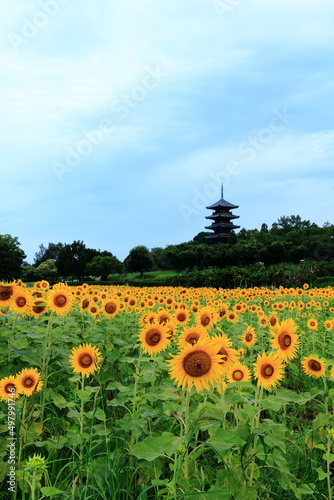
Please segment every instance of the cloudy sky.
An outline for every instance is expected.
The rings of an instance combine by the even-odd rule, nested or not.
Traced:
[[[238,206],[239,224],[246,229],[260,228],[263,221],[270,226],[281,216],[294,214],[321,225],[327,221],[334,223],[334,182],[333,178],[334,110],[334,4],[331,0],[132,0],[2,0],[0,5],[1,121],[1,193],[0,234],[16,235],[31,264],[40,244],[83,240],[87,247],[110,251],[123,261],[133,246],[142,244],[151,248],[189,241],[205,227],[209,213],[205,207],[219,200],[222,181],[225,199]]]

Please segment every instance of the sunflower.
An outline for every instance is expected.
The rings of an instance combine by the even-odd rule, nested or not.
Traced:
[[[208,342],[205,340],[199,340],[196,344],[187,346],[182,351],[167,362],[170,366],[169,372],[171,378],[176,380],[178,386],[187,387],[190,391],[193,385],[198,393],[203,389],[209,390],[212,383],[220,381],[223,374],[222,368],[220,364],[221,356],[217,353],[219,346],[216,341]]]
[[[50,286],[49,282],[45,280],[41,280],[40,283],[40,288],[47,291],[49,290]]]
[[[316,356],[311,355],[307,357],[302,361],[302,368],[305,373],[310,376],[316,378],[318,378],[325,375],[326,365],[326,363],[318,357]]]
[[[175,321],[171,320],[172,321],[168,321],[166,324],[162,325],[165,327],[167,335],[167,338],[170,339],[174,336],[177,330],[177,325]]]
[[[33,300],[31,296],[26,290],[25,288],[21,287],[17,287],[17,288],[11,297],[10,306],[11,311],[16,312],[14,313],[24,314],[28,313],[31,308],[33,304]]]
[[[159,324],[166,324],[172,320],[172,315],[165,310],[160,310],[157,315],[157,319]]]
[[[331,368],[330,373],[330,377],[333,381],[334,379],[334,364]]]
[[[239,321],[239,318],[237,313],[233,311],[231,311],[227,313],[226,317],[227,321],[232,322],[230,323],[235,323]]]
[[[299,335],[294,333],[298,327],[293,319],[286,319],[280,324],[278,326],[273,339],[271,339],[271,347],[277,350],[278,356],[283,360],[292,360],[296,356],[299,345]]]
[[[217,354],[221,356],[220,364],[224,373],[228,370],[230,366],[238,357],[238,353],[235,349],[231,347],[232,342],[225,334],[222,335],[214,338],[214,340],[218,346]]]
[[[101,309],[103,314],[107,317],[109,318],[113,317],[117,315],[119,311],[119,301],[114,299],[106,299],[102,301],[102,305]]]
[[[3,283],[0,283],[0,307],[9,305],[9,303],[11,299],[12,294],[13,294],[15,289],[15,285],[13,283],[8,285]]]
[[[209,340],[208,336],[206,335],[206,331],[203,327],[195,326],[196,327],[192,327],[185,329],[178,339],[179,343],[179,347],[181,348],[185,347],[190,344],[192,345],[196,344],[199,340],[201,338],[205,338]]]
[[[86,297],[88,296],[83,296],[80,301],[80,312],[82,313],[87,310],[87,309],[90,304],[90,298]]]
[[[6,401],[10,398],[15,399],[19,397],[20,393],[17,382],[16,377],[12,376],[8,376],[0,380],[0,400]],[[12,392],[13,389],[15,389],[15,393],[14,391]]]
[[[177,311],[176,311],[174,315],[174,320],[180,325],[184,325],[188,322],[189,318],[189,311],[186,309],[181,309]]]
[[[243,344],[247,346],[248,347],[253,346],[256,342],[256,337],[255,328],[253,327],[248,326],[241,336],[239,337]]]
[[[247,382],[251,380],[251,376],[249,368],[245,365],[238,361],[235,361],[230,367],[227,373],[227,376],[228,382]]]
[[[17,384],[19,392],[28,396],[30,396],[35,392],[39,392],[43,386],[43,382],[40,377],[40,373],[34,368],[30,368],[26,369],[23,369],[16,377]]]
[[[48,292],[48,301],[49,309],[57,314],[57,315],[62,316],[68,314],[71,309],[73,302],[74,298],[70,290],[68,290],[66,286],[61,288],[54,288]]]
[[[38,317],[48,312],[48,309],[46,301],[42,299],[38,300],[35,300],[30,310],[30,315],[35,316],[33,317]]]
[[[332,320],[325,320],[324,323],[324,325],[327,331],[331,331],[334,325]]]
[[[170,333],[165,326],[157,324],[150,324],[141,330],[141,332],[138,338],[138,341],[141,342],[141,347],[150,355],[161,352],[163,350],[168,346],[170,339]]]
[[[207,329],[211,328],[218,318],[218,315],[215,310],[211,307],[205,307],[200,310],[197,314],[196,319],[197,319],[197,323],[203,327],[203,328]]]
[[[270,317],[269,320],[270,327],[275,327],[277,324],[278,323],[277,312],[275,311],[274,313],[273,311]]]
[[[100,352],[98,348],[94,347],[90,344],[84,344],[86,345],[81,345],[77,348],[73,348],[69,357],[69,361],[74,373],[78,373],[82,375],[87,377],[98,369],[103,359]]]
[[[267,354],[263,352],[262,355],[258,355],[256,363],[254,363],[255,368],[255,372],[254,374],[257,379],[257,385],[265,389],[270,390],[279,383],[282,379],[284,375],[284,370],[283,365],[276,353],[271,353]]]
[[[318,321],[314,318],[310,318],[307,323],[307,326],[311,329],[317,331],[318,329]]]

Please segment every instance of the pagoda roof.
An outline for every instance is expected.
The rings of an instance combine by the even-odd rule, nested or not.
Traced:
[[[241,217],[238,215],[234,215],[230,213],[213,213],[212,215],[204,217],[207,219],[216,219],[220,217],[222,218],[233,219]]]
[[[225,228],[235,229],[236,228],[240,228],[240,226],[232,224],[222,223],[214,223],[209,226],[205,226],[206,229],[213,229],[218,227]]]
[[[239,206],[232,204],[224,199],[223,196],[223,186],[222,184],[221,191],[221,199],[219,200],[215,203],[211,205],[206,207],[208,209],[214,209],[220,207],[224,207],[230,209],[234,209],[239,207]]]
[[[224,207],[232,209],[238,208],[239,206],[231,204],[222,198],[215,203],[211,205],[206,207],[208,209],[214,209],[220,207]]]
[[[219,238],[223,239],[227,239],[229,236],[229,234],[227,233],[216,233],[214,234],[206,235],[205,238],[210,239],[219,239]]]

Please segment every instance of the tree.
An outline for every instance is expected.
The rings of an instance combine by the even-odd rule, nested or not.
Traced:
[[[21,276],[23,281],[25,282],[36,281],[40,279],[38,273],[37,275],[36,269],[35,267],[30,265],[26,263],[23,263]]]
[[[140,245],[131,249],[127,257],[124,262],[126,267],[128,271],[133,272],[140,272],[140,277],[142,278],[145,271],[152,269],[153,265],[153,258],[150,252],[146,246]]]
[[[78,240],[73,242],[72,244],[66,244],[60,249],[58,257],[56,263],[59,273],[64,277],[73,277],[79,279],[85,276],[86,264],[101,252],[93,249],[88,249],[83,242]]]
[[[293,215],[289,216],[283,216],[278,219],[278,221],[272,224],[272,229],[278,231],[276,230],[280,230],[284,233],[285,233],[294,229],[303,229],[308,228],[311,226],[311,222],[306,220],[302,221],[301,217],[299,215],[295,216],[296,215]]]
[[[47,260],[52,259],[56,262],[58,260],[59,254],[64,245],[63,243],[50,243],[49,242],[48,247],[45,247],[43,243],[39,246],[39,251],[35,253],[34,263],[35,267],[37,267],[43,262]]]
[[[21,267],[26,256],[24,252],[20,247],[20,244],[17,237],[13,237],[8,234],[0,235],[0,280],[7,280],[9,281],[21,277],[22,272]]]
[[[123,269],[123,264],[115,256],[111,256],[97,255],[91,261],[86,264],[86,273],[96,277],[100,275],[102,280],[107,280],[109,274],[116,273],[121,273]]]
[[[46,280],[52,283],[56,282],[59,278],[59,274],[55,263],[53,259],[49,259],[45,261],[44,261],[37,267],[36,271],[38,278],[39,279]]]

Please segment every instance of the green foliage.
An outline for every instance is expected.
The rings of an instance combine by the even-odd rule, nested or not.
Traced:
[[[36,271],[37,279],[42,280],[46,280],[50,282],[51,283],[55,283],[59,278],[59,274],[55,263],[53,259],[49,259],[45,261],[44,261],[37,267]]]
[[[101,317],[97,321],[87,314],[73,310],[67,317],[57,317],[49,313],[39,318],[23,317],[8,314],[0,316],[0,378],[19,372],[23,367],[34,366],[42,370],[45,384],[41,391],[28,398],[16,401],[16,431],[18,439],[16,471],[18,482],[17,500],[22,500],[34,491],[37,498],[58,498],[64,500],[100,500],[164,499],[233,500],[279,498],[283,500],[329,498],[334,447],[330,432],[334,425],[332,410],[334,391],[301,372],[299,363],[288,363],[283,386],[261,395],[253,383],[236,383],[199,394],[183,392],[169,379],[167,361],[176,351],[176,344],[171,344],[169,351],[149,358],[138,346],[139,317],[133,312],[122,311],[112,319]],[[236,348],[240,347],[239,333],[249,324],[257,326],[258,344],[246,350],[243,362],[249,366],[254,362],[257,354],[268,347],[269,328],[258,326],[257,315],[247,309],[235,325],[222,318],[213,328],[222,328]],[[103,361],[101,368],[83,383],[79,375],[73,375],[67,359],[71,348],[89,341],[101,350]],[[0,402],[0,487],[4,490],[7,471],[7,449],[6,402]],[[318,331],[316,349],[319,353],[332,352],[333,341]],[[312,337],[303,333],[303,354],[309,353],[312,344]],[[33,465],[29,459],[38,454],[44,459]],[[270,314],[272,306],[261,303],[266,315]],[[296,320],[301,326],[305,320],[296,314]],[[325,317],[325,310],[315,312],[320,318]],[[260,303],[254,294],[251,304]],[[232,308],[235,302],[231,295],[229,299]],[[281,318],[292,313],[286,309]],[[205,306],[205,296],[199,300]],[[157,302],[154,311],[161,307]]]
[[[140,272],[141,277],[143,277],[143,273],[152,269],[153,265],[153,258],[150,252],[146,246],[140,245],[131,249],[127,257],[124,262],[125,266],[128,271]]]
[[[23,261],[26,256],[24,252],[20,247],[20,244],[17,237],[13,237],[8,234],[0,235],[0,280],[7,280],[9,281],[21,277],[21,268]]]
[[[102,280],[107,280],[109,274],[116,273],[121,273],[123,270],[123,265],[116,257],[112,256],[96,255],[98,256],[93,257],[92,261],[86,264],[86,274],[89,274],[93,276],[100,276]]]

